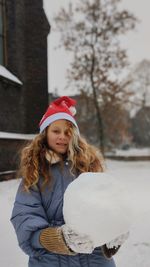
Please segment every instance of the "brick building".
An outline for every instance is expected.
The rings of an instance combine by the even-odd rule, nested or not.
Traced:
[[[50,31],[50,27],[43,8],[43,0],[0,0],[0,108],[0,132],[6,132],[28,134],[35,134],[38,130],[38,123],[48,104],[47,65],[47,37]],[[0,138],[0,161],[2,161],[1,145],[3,148],[2,138]],[[7,150],[7,157],[9,154]],[[4,170],[5,168],[4,163],[3,168]],[[8,75],[5,75],[6,71]]]

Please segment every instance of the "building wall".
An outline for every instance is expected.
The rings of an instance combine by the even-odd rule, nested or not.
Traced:
[[[5,132],[32,134],[38,132],[38,125],[40,120],[48,105],[48,90],[47,67],[47,36],[49,33],[50,27],[43,9],[43,0],[5,0],[5,23],[4,32],[6,36],[5,47],[6,54],[5,59],[5,67],[21,81],[22,85],[16,83],[4,77],[0,74],[0,131]],[[18,167],[18,153],[24,141],[9,139],[4,139],[0,138],[0,172],[12,170],[16,170]]]
[[[0,142],[0,162],[0,173],[6,171],[14,171],[18,168],[20,152],[22,147],[23,147],[26,141],[24,140],[6,139],[2,139],[1,137]]]
[[[49,32],[50,28],[46,17],[43,8],[43,0],[31,0],[33,1],[25,0],[6,0],[6,48],[7,54],[6,67],[23,82],[19,106],[20,104],[20,115],[22,119],[22,122],[19,129],[19,133],[33,133],[38,131],[38,123],[42,116],[46,108],[48,103],[47,66],[47,36]],[[16,132],[16,129],[12,130]]]
[[[16,83],[14,83],[7,79],[2,77],[0,77],[0,131],[9,132],[19,132],[21,127],[23,126],[23,123],[22,118],[20,115],[21,106],[22,86]]]

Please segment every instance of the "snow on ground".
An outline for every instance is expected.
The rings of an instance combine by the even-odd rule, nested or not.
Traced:
[[[148,195],[149,190],[150,192],[150,162],[132,162],[114,161],[108,160],[107,165],[108,169],[114,174],[115,174],[128,184],[130,183],[131,186],[130,193],[133,192],[133,197],[129,199],[127,195],[127,201],[133,202],[137,209],[136,211],[138,216],[131,229],[129,238],[121,248],[115,257],[117,267],[150,267],[150,261],[149,257],[150,253],[150,194]],[[1,213],[0,224],[0,255],[1,253],[0,262],[0,266],[7,267],[26,267],[27,265],[28,257],[22,252],[18,246],[15,234],[12,226],[9,220],[11,213],[16,192],[18,186],[19,180],[11,180],[13,181],[1,182],[0,185],[0,209]],[[134,197],[138,194],[139,198],[138,200]]]
[[[137,200],[137,208],[136,212],[138,216],[135,222],[132,226],[129,239],[125,243],[121,248],[117,255],[115,257],[117,267],[150,267],[150,193],[149,195],[150,189],[150,161],[144,162],[127,162],[119,161],[121,162],[113,161],[108,161],[108,168],[118,176],[120,176],[120,179],[126,180],[127,183],[130,183],[133,194],[133,198],[131,200],[131,205],[136,205]],[[135,190],[139,196],[138,200],[134,198],[135,194]]]
[[[108,153],[108,155],[110,154],[114,155],[119,156],[125,156],[123,157],[127,156],[125,157],[134,156],[150,156],[150,148],[139,148],[141,149],[135,148],[130,148],[126,150],[116,149],[114,152],[114,154],[112,153]]]

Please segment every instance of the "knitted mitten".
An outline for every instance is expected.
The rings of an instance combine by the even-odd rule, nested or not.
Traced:
[[[42,230],[40,236],[40,242],[43,247],[50,252],[57,253],[57,254],[70,255],[74,255],[77,253],[72,252],[70,248],[67,245],[64,239],[61,227],[49,227],[47,228]]]
[[[126,233],[119,236],[113,240],[106,244],[101,247],[103,253],[107,258],[111,258],[112,256],[116,254],[116,253],[119,249],[120,247],[126,240],[129,236],[129,232]]]
[[[102,246],[101,249],[103,253],[104,256],[108,259],[110,259],[112,256],[116,254],[120,247],[121,246],[111,248],[107,248],[106,244]]]
[[[126,241],[129,236],[129,232],[126,233],[119,236],[105,245],[109,248],[117,247],[116,248],[121,245]]]
[[[82,253],[91,254],[94,249],[93,243],[89,238],[87,235],[82,234],[82,235],[75,232],[69,227],[65,224],[62,227],[63,234],[66,242],[69,247],[74,251],[77,253]]]

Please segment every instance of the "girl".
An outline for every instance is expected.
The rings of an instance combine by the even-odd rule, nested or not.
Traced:
[[[64,96],[56,100],[49,106],[40,123],[40,132],[30,144],[23,149],[22,153],[20,170],[22,175],[22,180],[17,193],[12,214],[11,221],[15,229],[19,245],[24,252],[29,255],[29,267],[82,267],[86,266],[91,267],[116,267],[112,255],[115,254],[119,247],[115,248],[109,248],[105,245],[94,249],[92,243],[87,236],[79,236],[70,229],[65,224],[62,211],[63,205],[63,196],[68,184],[74,180],[80,173],[87,172],[104,172],[103,160],[100,154],[94,147],[90,145],[80,136],[78,127],[74,117],[75,103],[74,99]]]

